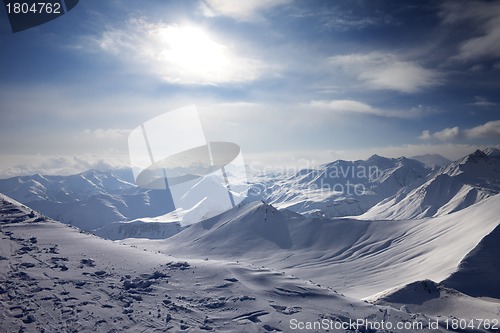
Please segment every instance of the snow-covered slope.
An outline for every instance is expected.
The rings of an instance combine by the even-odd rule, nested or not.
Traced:
[[[383,292],[378,295],[367,298],[370,302],[380,305],[386,305],[413,313],[422,313],[432,316],[438,316],[462,318],[468,323],[472,320],[500,318],[498,311],[499,303],[474,298],[447,287],[429,280],[424,280],[415,282]],[[476,321],[475,326],[480,325]]]
[[[408,323],[423,333],[436,332],[427,324],[438,319],[420,314],[413,314],[386,306],[375,305],[341,295],[327,288],[275,271],[227,261],[199,260],[192,259],[188,261],[103,240],[52,220],[36,221],[30,210],[2,196],[0,203],[0,329],[6,332],[190,332],[270,332],[355,331],[372,332],[368,325],[379,325],[383,322],[392,326]],[[307,323],[323,326],[305,330]],[[451,331],[441,328],[442,332]]]
[[[142,189],[130,182],[132,177],[130,170],[116,170],[104,172],[92,170],[80,174],[69,176],[23,176],[0,180],[0,191],[29,206],[51,217],[88,231],[95,230],[115,222],[128,222],[139,218],[160,216],[172,211],[174,207],[171,196],[167,191]],[[423,165],[416,161],[404,158],[388,159],[375,155],[366,161],[337,161],[323,166],[319,169],[302,170],[291,177],[274,175],[270,177],[256,177],[257,182],[254,187],[266,190],[258,196],[250,196],[249,201],[261,198],[273,203],[278,207],[313,216],[342,216],[362,213],[382,199],[393,194],[399,189],[417,179],[421,179],[429,172]],[[140,224],[135,224],[133,233],[130,225],[123,227],[116,224],[103,230],[100,235],[150,235],[155,239],[159,235],[150,233],[151,226],[144,226],[148,230],[140,231]],[[188,217],[197,219],[196,213],[205,209],[182,212]],[[200,198],[199,205],[217,206],[205,198]],[[121,231],[110,231],[118,226]]]
[[[491,233],[484,237],[481,241],[461,262],[456,272],[455,272],[442,283],[466,294],[477,297],[492,297],[500,299],[500,226],[497,226]]]
[[[134,193],[128,194],[100,194],[92,196],[85,200],[79,201],[57,202],[42,200],[26,203],[26,204],[43,213],[62,222],[76,226],[87,231],[91,231],[113,222],[131,220],[143,217],[154,216],[160,216],[172,210],[172,205],[170,197],[166,191],[158,190],[138,190]]]
[[[120,174],[119,170],[115,172],[103,172],[95,170],[90,170],[79,174],[68,176],[44,176],[37,174],[30,176],[23,176],[6,179],[0,179],[0,186],[1,192],[21,202],[26,203],[41,200],[45,200],[55,202],[64,202],[78,200],[85,200],[92,196],[105,193],[107,194],[134,187],[136,186],[120,178],[115,174]]]
[[[362,214],[381,200],[394,194],[403,187],[425,178],[431,171],[420,162],[403,157],[395,159],[374,155],[367,160],[349,161],[340,160],[315,168],[301,170],[291,176],[276,175],[256,177],[253,179],[254,185],[254,191],[249,193],[259,193],[255,196],[281,209],[288,209],[309,216],[337,217]]]
[[[404,219],[443,215],[466,207],[498,192],[500,188],[498,161],[500,156],[495,156],[495,149],[488,149],[489,156],[478,152],[433,172],[419,161],[402,157],[394,159],[374,155],[366,161],[337,161],[312,169],[304,169],[290,176],[279,174],[250,176],[252,188],[246,202],[263,200],[280,209],[287,209],[311,217],[333,217],[362,215],[362,219]],[[142,189],[131,183],[131,170],[118,170],[103,172],[92,170],[74,176],[46,176],[36,175],[0,180],[0,190],[48,216],[89,231],[95,230],[115,222],[128,222],[141,218],[162,216],[175,209],[169,191]],[[123,227],[117,224],[104,229],[101,235],[123,236],[128,235],[149,235],[154,238],[171,233],[152,233],[150,225],[145,225],[142,232],[140,223]],[[197,220],[215,215],[203,213],[212,209],[177,211],[179,223],[183,217]],[[196,195],[199,206],[216,207],[217,203],[202,195]]]
[[[441,217],[399,221],[367,221],[351,219],[334,220],[318,218],[307,218],[286,213],[260,202],[243,205],[214,218],[196,224],[168,239],[159,241],[127,240],[126,244],[135,244],[166,253],[179,254],[196,258],[204,257],[245,261],[285,271],[305,279],[309,279],[356,297],[366,297],[395,286],[427,279],[440,282],[456,270],[461,260],[489,233],[498,225],[500,213],[500,196],[494,196],[458,212]]]
[[[91,231],[107,224],[119,221],[128,221],[142,217],[159,216],[171,211],[174,207],[168,192],[159,190],[147,190],[138,188],[133,184],[127,181],[129,177],[124,170],[119,170],[103,172],[95,170],[90,170],[80,174],[68,176],[44,176],[38,175],[17,177],[0,180],[0,191],[48,216],[66,223],[74,225],[84,230]]]
[[[226,254],[235,259],[247,253],[258,252],[265,252],[271,255],[280,249],[290,249],[296,245],[292,241],[289,231],[289,221],[304,221],[304,217],[288,218],[281,212],[272,207],[261,202],[254,202],[237,208],[210,219],[195,224],[173,237],[175,239],[167,244],[182,244],[182,252],[190,252],[190,250],[207,249],[207,254]]]
[[[371,220],[376,219],[404,219],[428,217],[445,215],[465,208],[500,192],[500,156],[490,156],[481,151],[477,151],[452,163],[433,174],[420,186],[416,183],[402,189],[392,197],[380,202],[359,218]]]

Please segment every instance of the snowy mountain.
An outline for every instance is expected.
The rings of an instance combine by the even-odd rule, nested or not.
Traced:
[[[461,260],[488,234],[498,226],[500,211],[500,196],[493,196],[458,212],[440,217],[399,221],[365,221],[353,219],[340,219],[308,218],[284,211],[280,211],[269,205],[259,202],[243,205],[220,215],[193,225],[168,239],[153,242],[142,240],[125,240],[124,242],[164,253],[199,258],[226,260],[238,260],[285,271],[303,279],[309,279],[350,296],[361,298],[375,294],[396,286],[427,279],[440,282],[456,271]]]
[[[121,241],[109,242],[54,221],[5,196],[0,195],[0,320],[2,330],[31,332],[42,331],[145,331],[149,330],[259,332],[300,330],[291,325],[312,320],[341,323],[363,319],[378,323],[426,323],[407,331],[447,332],[446,320],[483,318],[500,320],[496,298],[500,297],[498,286],[498,237],[500,209],[498,157],[478,151],[427,175],[428,169],[417,161],[405,158],[391,159],[375,156],[366,161],[336,161],[317,169],[303,170],[291,177],[262,177],[258,186],[270,186],[281,209],[260,201],[246,203],[183,229],[173,214],[165,211],[165,191],[141,190],[119,177],[99,173],[74,175],[71,179],[41,176],[4,180],[0,184],[56,216],[61,214],[105,237]],[[288,205],[293,208],[302,200],[302,207],[328,211],[330,200],[338,200],[340,207],[356,206],[360,209],[383,196],[389,196],[359,218],[330,219],[309,210],[308,217],[283,208]],[[380,219],[384,213],[394,211],[414,212],[416,206],[425,208],[429,215],[419,218]],[[339,184],[346,187],[363,184],[365,191],[352,197],[330,190]],[[366,220],[367,215],[389,201],[388,207],[375,215],[377,221]],[[372,332],[365,324],[351,330]],[[485,328],[476,327],[465,331],[486,332]],[[371,175],[365,176],[369,166],[375,166]],[[323,330],[344,331],[326,326]],[[306,193],[316,193],[312,200]],[[65,195],[57,194],[62,187]]]
[[[419,161],[428,167],[432,169],[443,167],[451,163],[452,161],[438,154],[427,154],[423,155],[417,155],[410,158]]]
[[[153,332],[165,331],[186,332],[275,332],[346,331],[373,332],[380,326],[395,328],[399,325],[408,325],[405,331],[436,332],[430,323],[437,323],[439,318],[390,307],[371,304],[339,294],[331,289],[272,270],[223,260],[187,260],[107,241],[49,219],[40,219],[27,208],[0,194],[0,330],[7,332]],[[440,332],[450,332],[453,330],[441,327]],[[474,332],[487,332],[483,328]],[[471,305],[465,302],[462,307]]]
[[[159,216],[171,211],[173,207],[170,196],[166,191],[141,189],[129,182],[131,175],[131,170],[119,170],[103,172],[95,170],[90,170],[80,174],[68,176],[43,176],[39,175],[16,177],[8,179],[0,179],[0,191],[17,200],[48,216],[66,223],[74,225],[86,231],[91,231],[110,223],[121,221],[128,221],[138,218],[152,216]]]
[[[329,218],[361,215],[362,219],[376,220],[383,219],[403,219],[443,215],[462,209],[500,191],[498,160],[500,156],[495,156],[496,149],[487,149],[488,154],[477,152],[437,170],[432,170],[417,160],[405,158],[387,158],[375,155],[366,160],[350,161],[337,161],[315,168],[303,169],[293,174],[249,175],[251,188],[246,202],[263,200],[279,209],[286,209],[310,217],[324,217]],[[91,170],[74,176],[26,176],[0,180],[0,191],[49,216],[87,231],[94,231],[105,237],[116,239],[120,237],[156,238],[172,235],[176,229],[166,224],[143,224],[138,221],[162,216],[173,211],[174,207],[171,196],[167,191],[142,189],[132,183],[133,178],[130,170],[116,170],[104,172]],[[202,195],[194,195],[200,207],[209,207],[201,210],[194,209],[176,212],[177,220],[159,218],[154,222],[180,222],[183,226],[183,220],[200,219],[200,211],[208,211],[217,204]],[[209,218],[214,214],[203,214],[202,218]],[[193,195],[198,189],[192,188]]]
[[[99,194],[109,194],[136,187],[133,184],[123,179],[125,175],[123,170],[119,170],[112,172],[102,172],[95,170],[90,170],[79,174],[67,176],[44,176],[37,174],[30,176],[23,176],[6,179],[0,179],[0,190],[7,195],[11,194],[12,197],[19,201],[27,203],[42,200],[57,202],[82,201]],[[116,176],[121,173],[124,176]]]
[[[477,297],[491,297],[500,299],[500,284],[497,282],[500,281],[500,224],[491,233],[484,237],[481,241],[461,262],[457,270],[442,283],[462,292]]]
[[[403,187],[423,179],[429,174],[430,170],[420,162],[403,157],[395,159],[374,155],[367,160],[349,161],[338,160],[315,169],[304,169],[289,177],[277,175],[257,177],[253,180],[254,184],[254,192],[259,193],[257,197],[281,209],[288,209],[307,216],[337,217],[362,214],[378,202],[394,194]]]
[[[422,184],[415,183],[400,190],[397,194],[379,203],[360,217],[369,220],[378,219],[409,219],[444,215],[460,210],[498,193],[500,189],[500,156],[488,155],[478,149],[477,151],[454,162],[442,168],[432,175]]]
[[[386,291],[375,297],[370,297],[369,301],[378,305],[383,305],[405,310],[412,313],[423,313],[430,316],[448,317],[455,318],[464,318],[467,322],[481,318],[494,318],[498,316],[498,304],[494,302],[478,299],[464,294],[455,290],[429,280],[418,281]]]

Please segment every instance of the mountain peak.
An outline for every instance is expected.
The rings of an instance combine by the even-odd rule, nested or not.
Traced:
[[[405,157],[406,156],[402,156],[395,159],[399,162],[397,163],[404,164],[412,163],[421,164],[425,164],[421,162],[420,161]]]
[[[498,158],[490,156],[478,149],[474,152],[448,165],[439,172],[442,174],[446,174],[449,176],[456,176],[461,175],[462,179],[464,177],[468,179],[467,184],[475,184],[482,183],[487,188],[491,188],[492,184],[496,183],[499,175],[499,170],[498,168],[500,160]],[[485,178],[491,178],[489,179],[494,182],[483,183]],[[493,187],[497,188],[498,184]],[[476,179],[473,182],[472,179]]]
[[[281,212],[273,206],[272,205],[267,203],[263,200],[262,200],[251,203],[243,204],[240,206],[235,207],[237,208],[232,208],[237,210],[239,207],[244,209],[253,214],[257,212],[261,212],[264,216],[264,217],[269,214],[281,214]]]
[[[372,164],[382,164],[384,165],[388,163],[393,159],[385,157],[375,154],[369,158],[365,161]]]
[[[459,164],[474,163],[478,163],[482,160],[486,160],[489,159],[489,156],[482,151],[478,149],[476,151],[468,155],[461,159]]]
[[[373,154],[368,160],[373,159],[373,160],[382,159],[388,159],[385,157],[383,157],[377,154]]]
[[[410,159],[416,160],[424,164],[428,167],[432,168],[436,168],[443,167],[452,163],[452,161],[438,154],[425,154],[423,155],[419,155],[410,157]]]
[[[473,153],[469,155],[471,155],[481,157],[487,156],[484,152],[478,149]]]

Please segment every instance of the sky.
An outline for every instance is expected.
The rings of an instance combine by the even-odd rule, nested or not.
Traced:
[[[257,167],[282,166],[311,166],[339,159],[365,159],[374,154],[391,157],[437,153],[454,160],[480,148],[500,145],[500,1],[395,1],[247,0],[159,0],[143,1],[121,0],[83,0],[72,10],[51,22],[14,34],[9,25],[5,8],[0,10],[0,177],[28,174],[70,174],[92,168],[105,169],[129,166],[127,139],[132,130],[150,119],[166,112],[190,105],[196,105],[207,141],[232,141],[241,147],[246,163]]]

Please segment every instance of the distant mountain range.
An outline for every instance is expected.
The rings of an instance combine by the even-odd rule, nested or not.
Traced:
[[[410,158],[419,161],[428,167],[432,168],[433,169],[442,167],[447,165],[451,163],[452,161],[438,154],[427,154],[423,155],[417,155]]]
[[[472,154],[451,163],[440,155],[424,155],[413,158],[387,158],[375,155],[366,160],[350,161],[339,160],[313,168],[299,170],[293,174],[249,175],[251,189],[245,202],[263,201],[281,210],[285,209],[310,217],[333,218],[347,216],[359,216],[363,219],[406,219],[445,215],[462,209],[498,193],[500,189],[500,150],[492,147]],[[0,180],[0,192],[5,194],[53,218],[110,239],[137,238],[165,238],[175,234],[182,229],[170,213],[174,208],[170,195],[165,190],[150,190],[139,188],[134,184],[131,170],[124,169],[104,172],[93,170],[70,176],[45,176],[39,175],[16,177]]]
[[[129,170],[101,171],[92,170],[73,176],[26,176],[0,180],[0,202],[0,319],[8,331],[32,331],[40,327],[56,332],[72,327],[73,331],[171,329],[205,331],[285,332],[292,329],[291,320],[312,321],[323,318],[335,323],[361,319],[398,323],[424,323],[421,327],[405,330],[413,332],[457,331],[451,323],[474,323],[475,329],[458,329],[464,332],[491,332],[500,318],[498,310],[500,268],[500,155],[497,149],[480,150],[440,167],[408,158],[387,158],[375,155],[364,161],[337,161],[291,174],[251,175],[251,194],[245,201],[222,213],[187,226],[182,224],[166,191],[142,189],[133,184]],[[380,330],[361,325],[358,332],[403,331],[395,328]],[[75,226],[65,225],[48,218],[41,213]],[[489,328],[476,326],[483,317]],[[78,228],[112,240],[104,240]],[[342,327],[331,331],[349,331]]]
[[[340,160],[312,169],[304,169],[290,176],[284,175],[276,175],[257,177],[253,179],[255,187],[259,189],[262,193],[258,198],[280,209],[288,209],[307,216],[337,217],[358,215],[364,213],[374,205],[384,199],[395,194],[399,189],[424,179],[432,170],[419,161],[403,157],[397,158],[387,158],[374,155],[367,160],[349,161]]]
[[[111,223],[121,221],[129,221],[137,218],[159,216],[172,211],[173,205],[170,197],[166,191],[158,190],[148,190],[139,188],[134,184],[130,183],[131,172],[127,170],[119,170],[102,172],[95,170],[90,170],[79,174],[68,176],[45,176],[39,175],[15,177],[0,180],[0,192],[5,194],[37,210],[50,217],[65,223],[71,224],[85,230],[90,231]]]
[[[500,155],[490,154],[477,150],[477,151],[458,160],[444,167],[429,175],[423,184],[416,182],[399,190],[396,194],[378,203],[364,214],[362,218],[370,220],[375,219],[405,219],[438,216],[448,214],[463,209],[500,192]]]
[[[441,282],[458,269],[462,259],[472,251],[482,239],[498,226],[500,213],[500,196],[493,196],[455,213],[436,217],[412,220],[386,221],[364,221],[353,218],[329,219],[317,217],[307,217],[260,202],[247,203],[207,220],[194,224],[170,238],[152,242],[128,239],[123,242],[167,254],[189,258],[205,258],[219,260],[238,260],[272,268],[326,285],[354,297],[363,298],[394,287],[426,279]],[[492,252],[489,260],[478,261],[476,255],[472,267],[481,272],[497,272],[490,277],[480,278],[485,282],[486,296],[495,295],[494,277],[498,276],[498,266],[489,266],[495,263]],[[471,277],[476,275],[469,269],[470,274],[466,279],[460,278],[461,283],[480,288]],[[489,253],[496,248],[490,244],[484,252]]]

